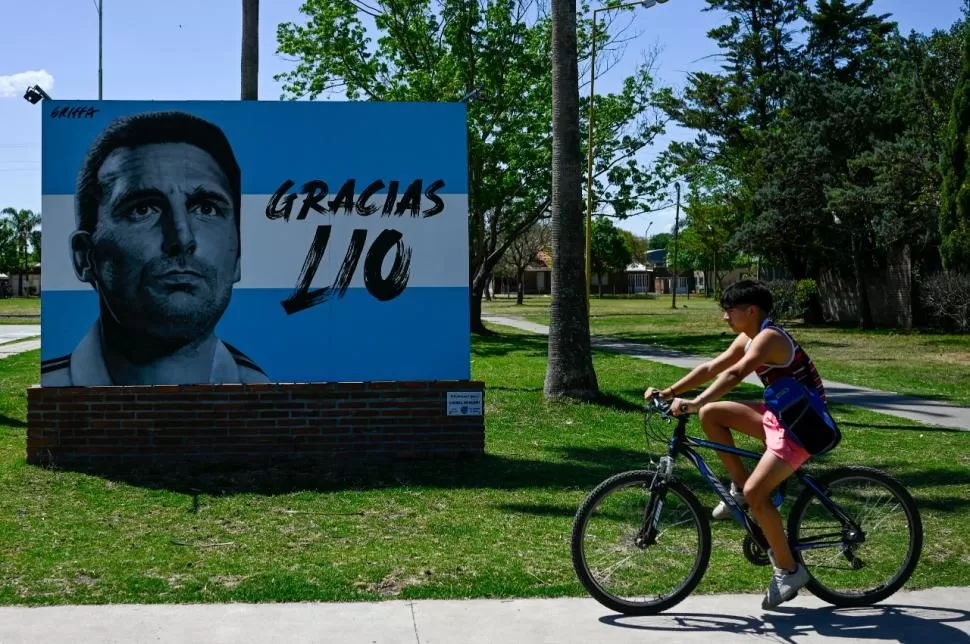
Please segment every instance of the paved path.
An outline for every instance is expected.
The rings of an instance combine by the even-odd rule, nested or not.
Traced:
[[[834,402],[850,404],[886,414],[918,421],[931,425],[966,431],[970,429],[970,408],[891,392],[878,391],[847,384],[823,380],[828,397]],[[643,359],[690,369],[704,362],[707,358],[692,355],[658,347],[616,339],[594,336],[592,342],[594,348],[620,353]],[[483,321],[509,326],[539,334],[548,334],[548,326],[510,317],[483,315]],[[750,374],[744,382],[762,386],[756,375]]]
[[[35,350],[40,348],[40,339],[18,342],[13,341],[41,335],[39,325],[0,325],[0,360],[16,354],[28,351]]]
[[[0,343],[4,343],[29,337],[41,336],[41,327],[38,325],[0,325]]]
[[[41,345],[40,340],[31,340],[0,345],[0,359],[6,358],[12,355],[28,351],[39,349]]]
[[[675,642],[786,642],[790,643],[880,641],[952,644],[970,642],[970,587],[901,591],[877,606],[858,609],[835,609],[805,592],[775,611],[761,611],[761,595],[695,595],[661,615],[646,617],[621,616],[587,598],[510,600],[456,600],[390,601],[379,603],[339,603],[73,606],[34,608],[0,608],[0,643],[156,642],[222,644],[331,642],[343,644],[494,644],[518,642],[560,644]]]

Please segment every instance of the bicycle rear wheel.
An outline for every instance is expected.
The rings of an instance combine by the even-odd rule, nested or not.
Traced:
[[[864,606],[883,600],[899,590],[915,570],[922,550],[923,526],[915,501],[902,484],[884,472],[862,466],[851,466],[834,470],[819,477],[816,481],[838,507],[859,526],[862,535],[856,535],[807,487],[792,506],[788,523],[789,539],[795,556],[812,575],[807,588],[822,600],[840,607]]]
[[[572,560],[579,579],[594,598],[606,607],[627,615],[646,615],[658,613],[675,605],[687,597],[701,580],[709,562],[711,547],[710,526],[702,507],[694,495],[679,482],[669,481],[657,518],[656,535],[651,543],[643,543],[645,521],[653,517],[658,498],[649,488],[655,474],[648,471],[633,471],[616,475],[597,486],[580,506],[575,517],[572,533]]]

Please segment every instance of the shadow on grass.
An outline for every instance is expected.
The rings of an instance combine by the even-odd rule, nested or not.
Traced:
[[[615,393],[601,392],[598,398],[591,403],[608,408],[612,410],[626,412],[641,413],[645,413],[645,403],[636,403]],[[636,395],[639,392],[642,397],[642,392],[628,390],[624,393]]]
[[[866,429],[905,430],[924,432],[961,433],[966,433],[967,430],[938,426],[925,426],[864,422],[852,422],[843,420],[838,423],[840,427],[854,427]]]
[[[714,355],[727,349],[734,336],[727,332],[718,333],[689,335],[670,333],[609,333],[609,337],[644,345],[701,356]]]
[[[163,490],[190,495],[229,496],[239,494],[279,495],[304,491],[321,492],[407,487],[423,487],[445,489],[590,489],[609,476],[625,470],[641,468],[648,462],[644,453],[612,449],[584,451],[582,463],[572,457],[570,449],[550,450],[548,459],[515,458],[490,454],[453,461],[413,460],[384,464],[350,466],[303,459],[274,464],[206,464],[170,466],[143,466],[124,470],[116,465],[72,465],[38,466],[61,471],[72,471],[138,487]]]
[[[917,463],[902,461],[881,461],[883,462],[865,463],[866,466],[885,472],[901,483],[913,497],[921,511],[931,510],[946,514],[962,511],[970,506],[970,498],[963,493],[964,489],[970,485],[970,471],[962,467],[933,467],[919,470]],[[952,485],[956,494],[948,494],[943,490],[933,490],[929,488],[945,488]],[[823,466],[826,470],[831,468]]]
[[[515,353],[527,357],[545,357],[548,352],[548,340],[546,336],[531,334],[508,334],[500,332],[494,332],[493,334],[476,336],[473,342],[473,358],[485,358],[500,357]]]
[[[0,425],[16,428],[26,428],[27,424],[22,419],[10,417],[4,414],[0,414]]]
[[[700,612],[688,613],[674,609],[649,618],[612,614],[601,617],[600,622],[614,627],[642,631],[646,633],[681,633],[742,634],[756,636],[768,636],[779,641],[792,643],[801,642],[807,637],[836,638],[913,642],[970,642],[970,638],[964,630],[970,625],[970,613],[960,609],[885,603],[874,606],[850,609],[841,609],[832,607],[808,608],[782,606],[760,617],[752,617],[745,612],[736,614]],[[947,622],[961,626],[951,626]]]

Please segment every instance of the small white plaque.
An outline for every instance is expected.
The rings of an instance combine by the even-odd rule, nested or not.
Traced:
[[[483,398],[482,392],[447,392],[447,416],[482,416]]]

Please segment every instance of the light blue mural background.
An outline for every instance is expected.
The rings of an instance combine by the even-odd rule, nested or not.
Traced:
[[[464,105],[397,103],[54,101],[44,103],[42,188],[44,195],[73,195],[78,170],[91,141],[115,117],[139,112],[178,109],[204,117],[224,129],[242,170],[242,194],[270,194],[287,178],[300,184],[313,178],[358,179],[358,191],[372,180],[440,178],[447,184],[438,194],[467,195],[466,111]],[[280,303],[292,294],[298,275],[278,288],[235,288],[229,307],[217,327],[218,337],[249,355],[275,382],[468,379],[470,375],[469,293],[465,269],[464,286],[408,287],[397,298],[382,303],[363,288],[351,288],[343,298],[287,316]],[[42,361],[69,354],[98,317],[98,299],[88,285],[82,290],[42,290]],[[99,110],[94,118],[50,118],[55,109],[93,106]],[[243,215],[243,244],[274,243],[272,239],[248,240]],[[467,257],[467,225],[465,238],[441,243],[463,243]],[[446,212],[447,216],[467,218],[467,212]],[[342,257],[344,247],[327,250]],[[331,198],[340,185],[331,184]]]

